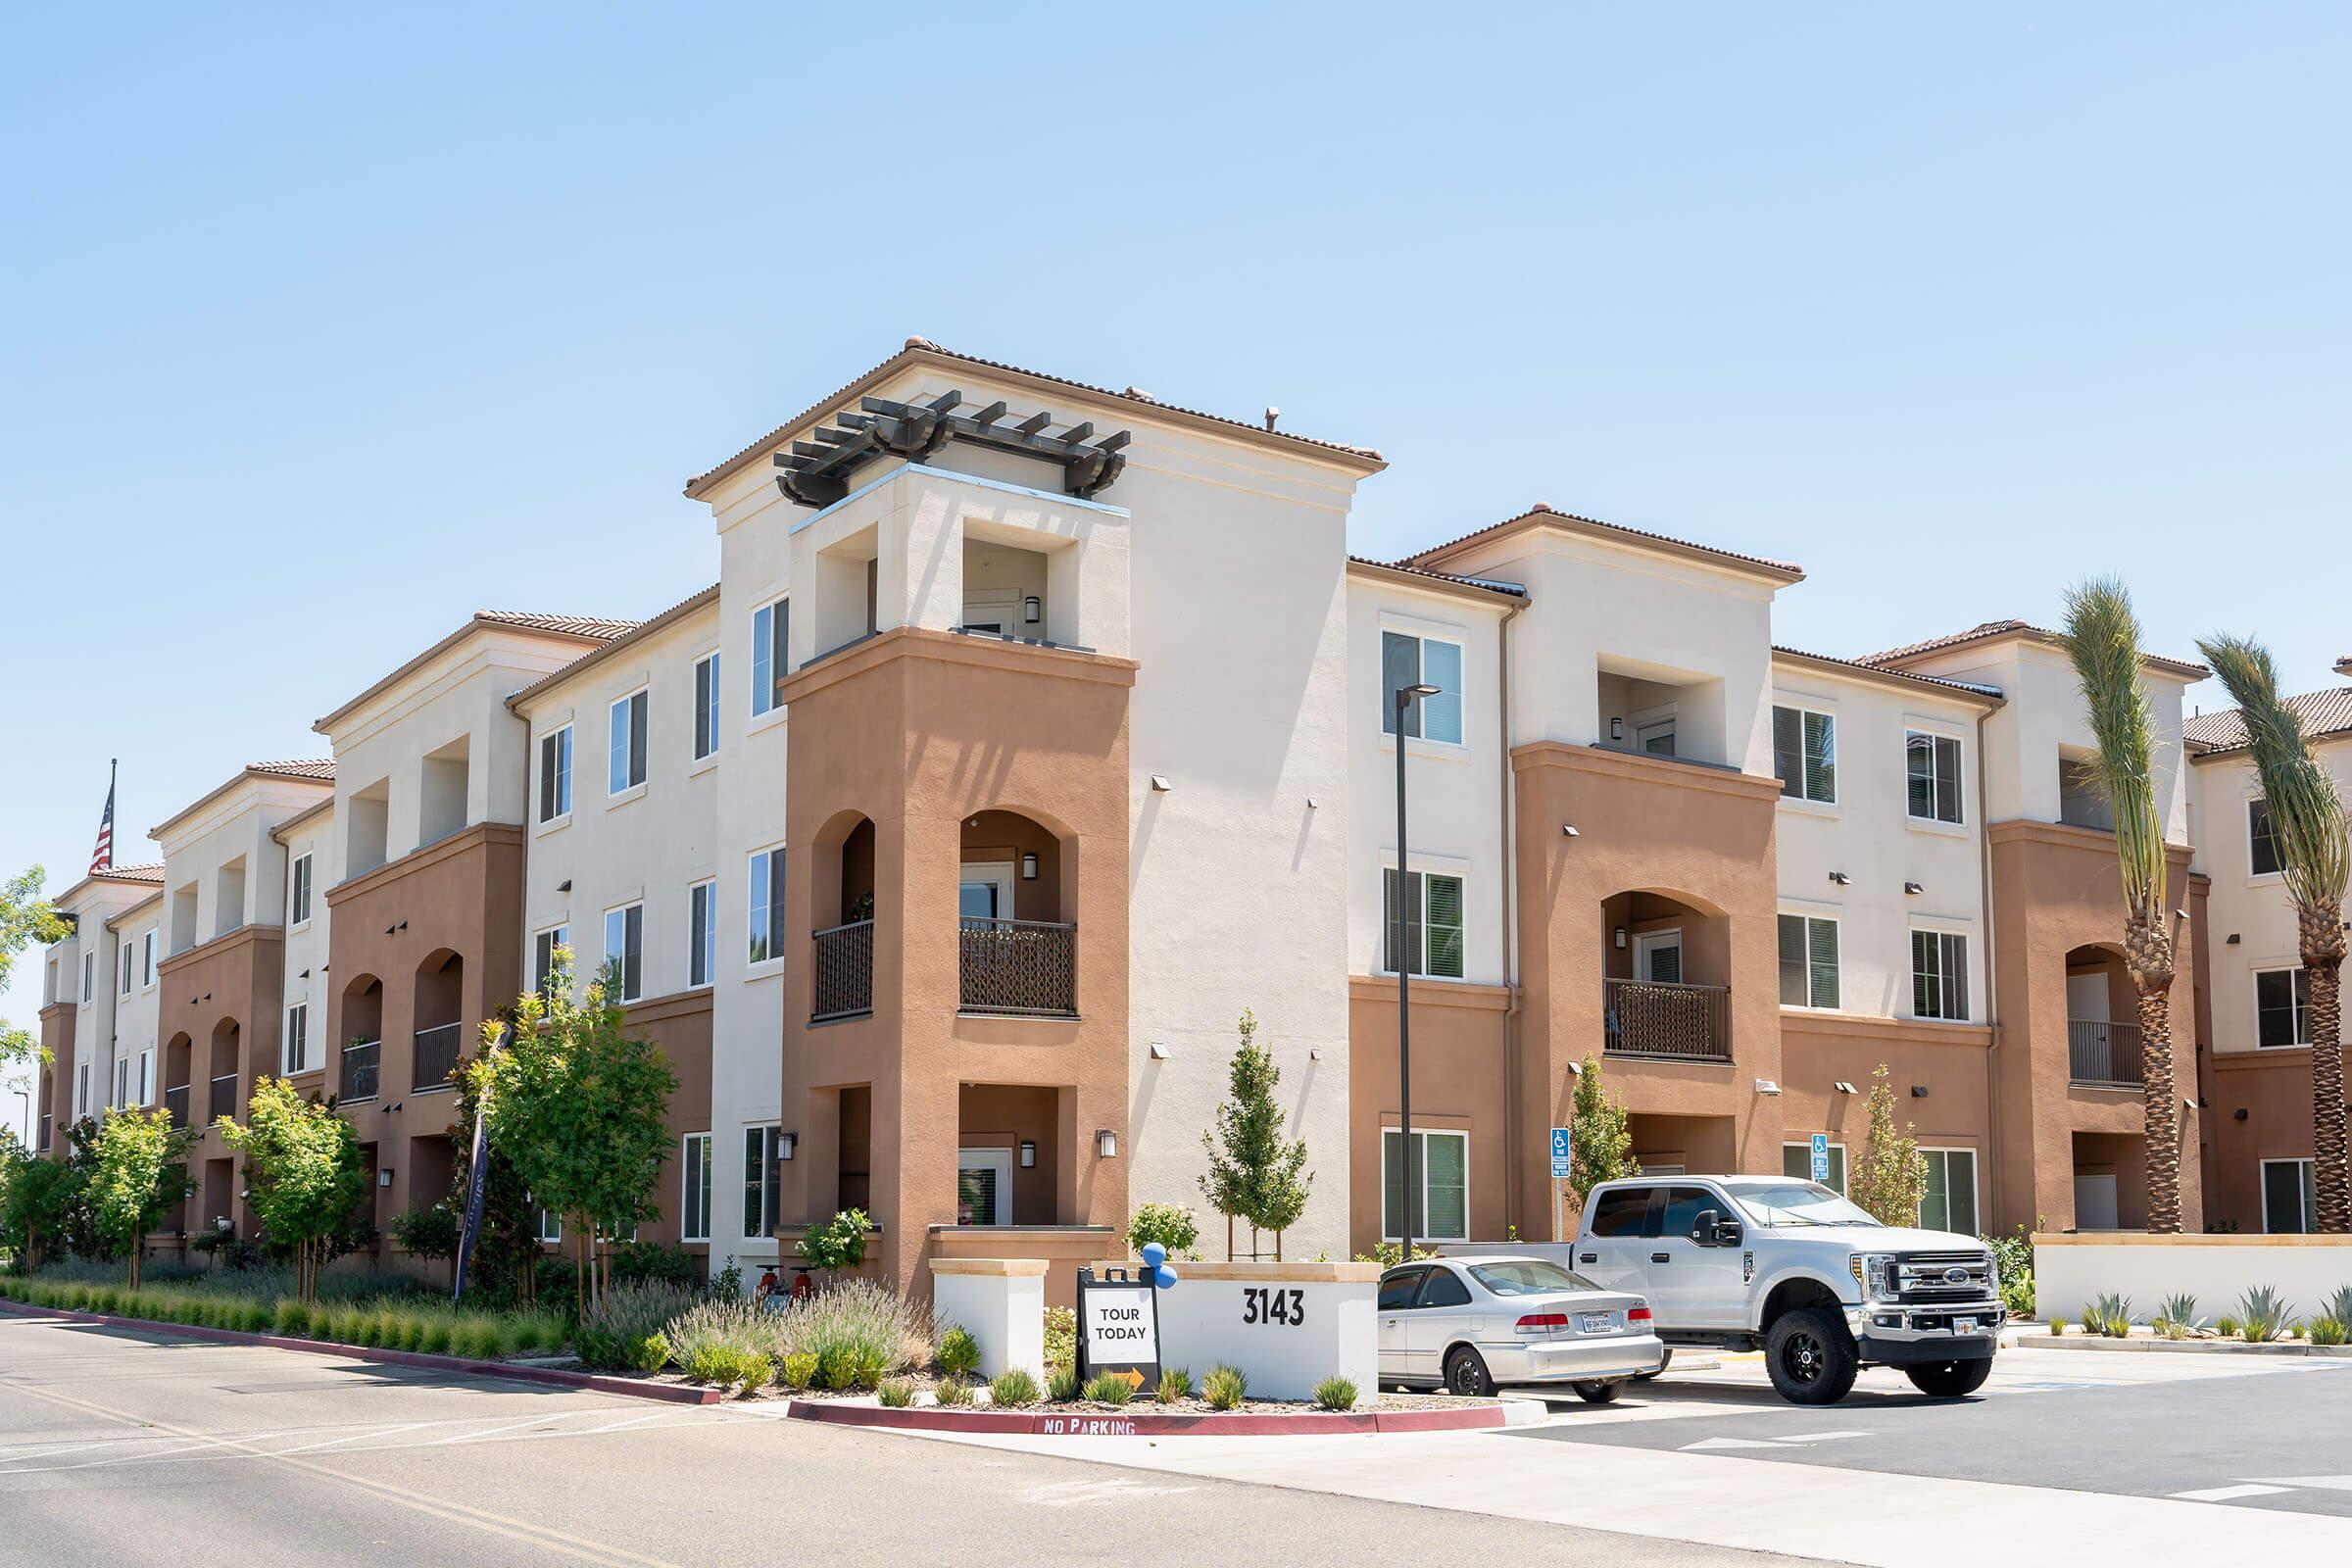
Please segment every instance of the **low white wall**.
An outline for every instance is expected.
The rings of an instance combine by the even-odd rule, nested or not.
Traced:
[[[1351,1380],[1363,1397],[1377,1389],[1376,1263],[1175,1263],[1178,1285],[1159,1293],[1157,1303],[1163,1367],[1185,1367],[1197,1383],[1213,1365],[1230,1364],[1243,1370],[1252,1397],[1306,1399],[1317,1383],[1336,1374]],[[1096,1265],[1097,1269],[1139,1266],[1125,1261]]]
[[[991,1379],[1009,1369],[1027,1370],[1043,1388],[1046,1380],[1043,1328],[1046,1261],[1025,1259],[934,1259],[934,1318],[942,1332],[952,1324],[972,1333],[980,1348],[979,1374]]]
[[[2233,1311],[2249,1287],[2268,1286],[2277,1289],[2288,1304],[2289,1318],[2310,1318],[2337,1289],[2352,1285],[2352,1236],[2315,1236],[2071,1234],[2034,1236],[2036,1316],[2078,1320],[2086,1301],[2109,1293],[2131,1298],[2134,1319],[2145,1321],[2169,1296],[2185,1293],[2197,1298],[2197,1315],[2209,1322]]]

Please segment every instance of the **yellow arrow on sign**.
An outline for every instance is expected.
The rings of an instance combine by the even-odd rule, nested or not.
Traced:
[[[1132,1391],[1140,1391],[1144,1384],[1144,1377],[1138,1369],[1130,1368],[1123,1372],[1110,1374],[1114,1379],[1127,1382]]]

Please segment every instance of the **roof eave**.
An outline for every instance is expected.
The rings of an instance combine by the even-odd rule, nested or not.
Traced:
[[[1485,582],[1350,556],[1348,562],[1348,574],[1391,583],[1419,590],[1453,595],[1498,606],[1523,606],[1531,601],[1525,589]]]
[[[1774,662],[1799,665],[1838,677],[1913,691],[1922,691],[1991,710],[2006,706],[2006,694],[1944,678],[1848,661],[1776,645],[1771,650]]]
[[[510,695],[505,701],[510,710],[519,712],[523,705],[547,691],[598,665],[623,650],[683,621],[719,599],[721,585],[713,584],[637,626],[634,630],[592,648],[570,662]]]
[[[1804,568],[1794,564],[1769,561],[1553,510],[1532,510],[1403,559],[1413,564],[1432,565],[1476,546],[1527,529],[1546,528],[1602,541],[1635,550],[1694,562],[1714,568],[1788,586],[1805,580]]]
[[[545,627],[524,626],[489,619],[476,614],[449,634],[369,685],[364,691],[314,722],[312,728],[315,733],[331,736],[334,725],[473,635],[486,631],[503,630],[519,636],[590,647],[610,640],[585,633],[564,632]]]

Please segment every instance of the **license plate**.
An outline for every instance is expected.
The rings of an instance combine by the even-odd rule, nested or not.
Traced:
[[[1975,1334],[1978,1330],[1978,1319],[1971,1317],[1960,1317],[1953,1320],[1953,1333],[1962,1335]]]
[[[1589,1312],[1581,1315],[1581,1331],[1590,1334],[1613,1332],[1615,1325],[1614,1314],[1607,1312]]]

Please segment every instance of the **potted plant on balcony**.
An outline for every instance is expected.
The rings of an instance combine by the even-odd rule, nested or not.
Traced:
[[[810,1227],[796,1245],[796,1250],[807,1262],[807,1268],[829,1271],[858,1267],[864,1260],[870,1219],[862,1209],[853,1208],[838,1212],[829,1219]],[[795,1296],[803,1294],[796,1287]]]

